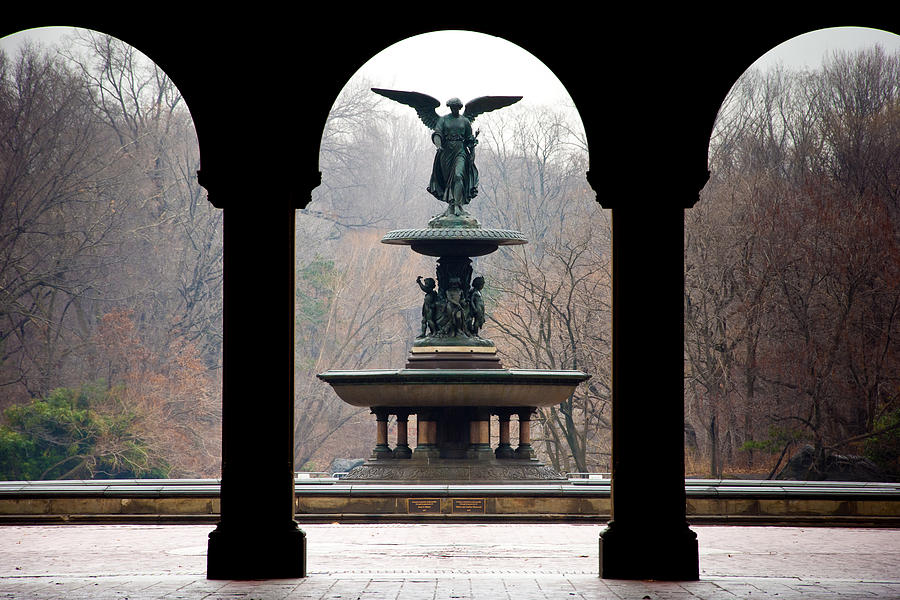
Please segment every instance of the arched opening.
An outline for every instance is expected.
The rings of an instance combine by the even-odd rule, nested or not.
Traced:
[[[0,43],[0,124],[3,141],[0,160],[0,393],[3,421],[3,479],[218,478],[221,461],[222,248],[221,213],[210,206],[196,179],[200,152],[191,114],[175,82],[143,53],[127,43],[94,30],[47,26],[7,36]]]
[[[810,32],[787,41],[760,58],[738,80],[722,105],[709,147],[710,178],[697,205],[685,215],[685,388],[688,471],[697,476],[870,481],[894,481],[900,474],[897,430],[899,407],[897,371],[900,364],[897,311],[900,294],[900,204],[900,36],[879,30],[850,26]]]
[[[435,153],[428,130],[413,109],[372,92],[371,87],[417,91],[445,101],[454,96],[465,102],[484,95],[521,95],[524,99],[512,106],[477,117],[479,190],[468,208],[484,226],[521,230],[529,240],[528,246],[505,249],[475,262],[475,271],[485,276],[488,308],[484,334],[496,343],[504,365],[523,368],[582,369],[593,377],[561,406],[539,410],[531,441],[543,459],[562,472],[609,472],[610,336],[610,229],[608,212],[598,206],[587,180],[588,150],[584,127],[570,96],[552,72],[531,54],[504,39],[469,31],[438,31],[408,38],[376,54],[349,79],[331,109],[320,144],[319,166],[323,177],[309,205],[297,213],[297,256],[295,450],[296,468],[333,472],[333,460],[368,457],[374,442],[374,420],[367,412],[344,405],[315,375],[328,369],[401,368],[421,326],[423,297],[415,278],[434,276],[434,260],[378,243],[386,231],[421,227],[444,208],[427,190]],[[449,59],[459,66],[454,72],[441,68]],[[414,441],[417,422],[410,420],[408,433]],[[492,434],[497,438],[500,424],[495,421]]]

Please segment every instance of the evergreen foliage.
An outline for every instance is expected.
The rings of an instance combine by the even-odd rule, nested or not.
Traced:
[[[162,478],[168,476],[169,468],[166,462],[152,452],[145,441],[132,430],[138,416],[121,406],[116,396],[117,390],[107,388],[102,384],[84,385],[79,389],[57,388],[44,398],[33,399],[30,403],[11,406],[4,411],[6,424],[0,427],[0,480]]]

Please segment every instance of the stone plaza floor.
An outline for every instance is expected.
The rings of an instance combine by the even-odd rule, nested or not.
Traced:
[[[109,600],[191,599],[300,600],[501,600],[632,599],[636,600],[765,598],[774,599],[900,599],[900,529],[880,529],[716,526],[692,526],[699,537],[701,580],[693,582],[665,582],[606,580],[598,578],[598,525],[532,524],[303,524],[308,543],[308,578],[259,581],[212,581],[205,579],[206,541],[212,526],[84,525],[0,527],[0,599]]]

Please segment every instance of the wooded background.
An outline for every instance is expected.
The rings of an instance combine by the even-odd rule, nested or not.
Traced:
[[[685,324],[686,418],[689,443],[708,465],[707,472],[717,476],[734,469],[773,471],[780,465],[777,460],[805,443],[813,446],[816,460],[811,477],[824,466],[829,453],[866,454],[883,468],[897,474],[900,374],[898,347],[900,284],[900,56],[877,49],[832,55],[818,71],[749,71],[736,84],[722,108],[710,145],[710,178],[696,207],[685,212]]]
[[[0,55],[0,474],[3,478],[218,477],[220,467],[222,213],[210,205],[196,179],[200,156],[188,107],[166,75],[132,48],[108,36],[82,31],[56,48],[27,47],[19,56]],[[685,211],[685,435],[689,475],[773,475],[803,444],[811,443],[822,466],[828,453],[864,453],[889,477],[900,472],[898,312],[900,297],[900,56],[874,50],[836,56],[817,72],[747,72],[725,100],[710,146],[710,178],[696,207]],[[434,260],[379,241],[388,230],[423,226],[444,207],[425,191],[434,151],[422,122],[369,91],[377,82],[355,81],[337,98],[321,140],[321,182],[307,208],[296,213],[295,468],[324,471],[334,458],[366,457],[374,444],[374,417],[342,403],[315,375],[325,369],[400,368],[419,329],[422,298],[415,276],[434,276]],[[495,341],[506,367],[580,369],[592,375],[566,402],[538,413],[534,436],[538,454],[565,473],[609,471],[611,299],[610,217],[586,182],[588,147],[572,106],[537,107],[514,106],[478,118],[480,192],[469,207],[484,226],[521,230],[530,241],[475,260],[475,273],[484,276],[488,320],[483,334]],[[267,279],[276,276],[260,264],[259,311],[267,311]],[[660,142],[648,141],[647,172],[651,179]],[[637,262],[653,278],[653,241],[648,239],[646,259]],[[653,340],[647,340],[647,375],[653,375]]]

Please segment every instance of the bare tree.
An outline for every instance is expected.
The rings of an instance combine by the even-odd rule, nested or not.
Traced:
[[[86,301],[104,286],[104,271],[120,260],[114,251],[122,221],[118,195],[123,175],[110,156],[114,151],[114,140],[96,128],[88,87],[57,60],[33,48],[26,48],[14,63],[0,53],[0,138],[0,222],[0,351],[1,386],[15,385],[28,395],[43,395],[55,385],[66,357],[88,337]]]
[[[814,470],[823,470],[827,452],[857,442],[873,430],[874,419],[898,408],[889,373],[899,354],[896,346],[898,285],[897,150],[900,146],[897,72],[900,56],[889,57],[877,50],[836,56],[819,71],[808,73],[777,71],[764,76],[750,71],[738,82],[720,114],[710,151],[711,179],[698,206],[689,213],[686,228],[686,342],[688,415],[709,431],[711,472],[721,474],[716,418],[741,414],[742,428],[731,422],[723,431],[743,433],[728,448],[766,449],[777,458],[772,475],[791,446],[805,440],[815,447]]]
[[[426,191],[430,142],[427,130],[415,116],[389,111],[382,106],[386,99],[372,92],[370,82],[359,81],[343,91],[330,112],[320,147],[320,169],[323,175],[321,185],[313,192],[313,202],[300,213],[332,223],[340,229],[377,227],[383,229],[425,221],[429,216],[427,207],[439,204]]]
[[[593,377],[560,405],[540,410],[535,439],[551,463],[561,470],[582,472],[608,468],[609,451],[608,444],[610,384],[610,268],[609,257],[610,229],[606,213],[596,205],[585,179],[586,156],[562,113],[548,109],[532,112],[509,112],[481,126],[485,134],[480,150],[486,183],[479,197],[490,219],[525,232],[530,245],[512,250],[502,250],[485,262],[489,308],[489,325],[486,334],[494,339],[506,363],[526,368],[582,369]]]
[[[373,435],[362,435],[358,426],[353,442],[343,429],[346,425],[362,425],[363,430],[373,428],[365,410],[352,407],[342,402],[328,385],[316,379],[315,374],[331,369],[387,368],[404,362],[412,334],[409,317],[422,303],[415,281],[423,262],[410,259],[397,249],[380,244],[377,232],[361,232],[346,233],[341,245],[341,254],[333,259],[318,257],[305,264],[298,264],[295,365],[296,396],[295,431],[295,463],[301,467],[315,456],[323,444],[340,431],[344,432],[344,452],[369,452]]]
[[[130,165],[130,180],[135,187],[133,195],[138,201],[131,211],[128,231],[129,243],[120,250],[128,255],[128,270],[116,273],[122,297],[129,295],[144,327],[158,327],[155,336],[160,347],[165,347],[170,335],[185,336],[200,348],[211,367],[220,362],[221,342],[222,215],[205,200],[196,178],[199,167],[199,148],[192,120],[179,91],[164,71],[133,47],[107,35],[85,30],[77,30],[63,54],[87,83],[95,110],[118,141],[118,159]]]
[[[213,405],[219,380],[212,369],[220,363],[221,263],[220,215],[203,199],[194,175],[199,161],[196,133],[179,93],[162,71],[135,49],[107,36],[81,31],[56,54],[28,47],[15,60],[0,54],[0,273],[0,382],[4,402],[23,402],[45,396],[56,387],[78,388],[102,378],[109,395],[149,425],[142,435],[162,449],[177,475],[216,474],[217,414]],[[113,357],[125,338],[99,341],[110,316],[132,314],[134,360],[121,362]]]

